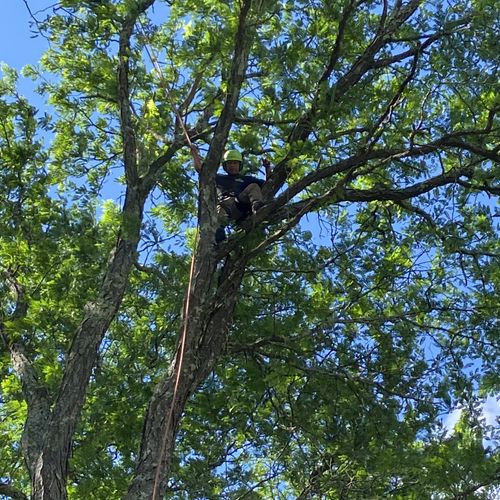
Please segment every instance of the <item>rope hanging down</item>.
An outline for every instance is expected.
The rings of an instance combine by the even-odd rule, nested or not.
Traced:
[[[190,138],[183,119],[178,109],[173,102],[171,98],[171,94],[168,86],[165,81],[162,70],[159,64],[158,59],[154,51],[146,41],[145,41],[144,46],[147,54],[154,68],[158,74],[159,78],[160,85],[165,91],[167,99],[179,122],[181,126],[183,133],[190,148],[192,152],[195,147]],[[138,27],[144,39],[145,40],[147,38],[141,24],[137,24]]]
[[[189,313],[190,307],[190,302],[196,250],[198,239],[199,231],[197,230],[190,269],[188,286],[186,299],[183,311],[183,329],[180,342],[178,360],[174,366],[174,372],[176,376],[173,394],[164,435],[162,440],[159,458],[156,469],[155,479],[153,489],[152,500],[156,500],[158,498],[158,488],[160,480],[160,475],[161,465],[165,455],[168,437],[168,431],[173,419],[173,411],[178,390],[183,362],[187,335]]]
[[[174,388],[164,435],[161,444],[160,453],[157,463],[152,495],[152,500],[159,500],[159,488],[161,467],[166,451],[168,436],[168,431],[173,419],[173,411],[178,391],[184,357],[188,326],[191,294],[194,270],[195,257],[198,243],[199,233],[199,228],[197,227],[190,269],[187,293],[183,310],[183,328],[177,358],[174,365],[175,381]],[[163,73],[155,53],[146,41],[146,36],[141,24],[137,25],[145,40],[145,50],[159,77],[160,86],[164,89],[168,101],[180,124],[187,143],[190,147],[191,153],[195,162],[199,160],[198,150],[191,140],[183,119],[178,109],[173,103],[169,89],[164,79]]]

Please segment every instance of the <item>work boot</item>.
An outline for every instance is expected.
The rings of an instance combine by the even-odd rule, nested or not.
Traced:
[[[216,230],[215,235],[215,240],[216,244],[220,244],[221,243],[227,239],[225,231],[224,226],[220,225]]]
[[[264,206],[264,203],[261,201],[254,201],[251,206],[252,208],[252,213],[255,214],[256,214],[256,212]]]

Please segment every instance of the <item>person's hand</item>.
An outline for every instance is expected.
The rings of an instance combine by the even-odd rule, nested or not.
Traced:
[[[202,163],[201,157],[200,157],[198,148],[192,142],[190,145],[191,152],[193,159],[194,163],[194,167],[198,173],[201,169]]]
[[[272,170],[270,161],[266,158],[262,158],[262,164],[265,168],[266,175],[266,179],[269,178],[270,175]]]

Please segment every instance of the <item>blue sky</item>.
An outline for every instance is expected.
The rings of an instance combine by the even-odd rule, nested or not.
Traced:
[[[43,37],[31,38],[34,34],[30,32],[29,23],[31,19],[24,0],[9,0],[2,3],[2,16],[0,16],[0,60],[18,69],[29,63],[36,63],[43,51],[47,46],[47,42]],[[26,0],[33,13],[54,4],[49,0]]]
[[[28,64],[36,64],[44,50],[49,46],[46,39],[40,36],[35,37],[30,28],[31,17],[25,2],[21,0],[4,0],[2,4],[2,14],[0,18],[0,62],[6,63],[19,71],[23,67]],[[21,94],[29,98],[38,107],[42,102],[41,98],[32,93],[36,83],[20,76],[18,88]],[[48,0],[26,0],[33,14],[54,5],[54,1]],[[39,18],[44,18],[43,13],[38,13]]]

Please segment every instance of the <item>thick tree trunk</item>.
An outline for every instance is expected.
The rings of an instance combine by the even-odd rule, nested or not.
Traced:
[[[227,261],[220,275],[218,290],[210,300],[204,300],[203,295],[192,293],[191,306],[184,321],[189,321],[184,346],[182,335],[179,340],[175,359],[166,375],[156,387],[148,408],[144,426],[140,453],[133,480],[124,500],[161,499],[165,493],[179,422],[188,398],[212,371],[226,342],[247,258],[241,257]],[[195,281],[200,289],[208,289],[213,275],[207,268]]]
[[[66,365],[63,378],[56,401],[45,426],[46,431],[41,448],[35,462],[29,467],[32,472],[33,499],[66,499],[67,468],[73,434],[79,419],[91,373],[96,361],[100,344],[105,333],[115,316],[123,297],[131,268],[136,259],[136,250],[140,235],[140,226],[145,196],[129,189],[127,195],[123,212],[128,227],[123,226],[115,248],[110,258],[105,276],[97,300],[87,305],[85,315],[74,336],[73,341],[66,359]],[[34,428],[25,430],[33,437]]]
[[[68,353],[63,377],[56,400],[47,423],[43,444],[34,464],[32,456],[26,458],[32,462],[29,466],[32,476],[33,499],[55,500],[66,499],[66,484],[69,458],[74,431],[79,420],[92,370],[95,365],[98,354],[98,350],[107,329],[117,313],[127,286],[131,268],[136,261],[145,201],[154,184],[155,172],[150,171],[142,180],[138,172],[136,138],[134,124],[132,120],[129,90],[129,62],[130,40],[137,17],[154,3],[154,0],[139,0],[124,19],[120,33],[118,57],[119,61],[117,86],[119,101],[121,134],[123,142],[123,158],[127,189],[122,214],[122,221],[116,245],[110,257],[106,271],[97,299],[86,306],[83,319],[74,336],[72,344]],[[33,440],[33,429],[24,429],[31,435]],[[168,152],[163,158],[166,162],[170,157]]]
[[[146,415],[139,457],[132,482],[124,499],[129,500],[147,499],[158,500],[164,496],[168,473],[172,459],[178,425],[188,398],[212,370],[225,343],[233,315],[234,307],[248,257],[240,255],[227,258],[217,283],[213,283],[217,269],[216,253],[213,246],[215,230],[217,225],[215,177],[234,117],[247,67],[249,53],[254,33],[248,26],[252,0],[242,0],[234,43],[234,51],[225,102],[213,136],[207,156],[200,171],[199,218],[199,242],[195,256],[192,286],[188,291],[187,298],[189,304],[174,361],[166,375],[156,387]]]

